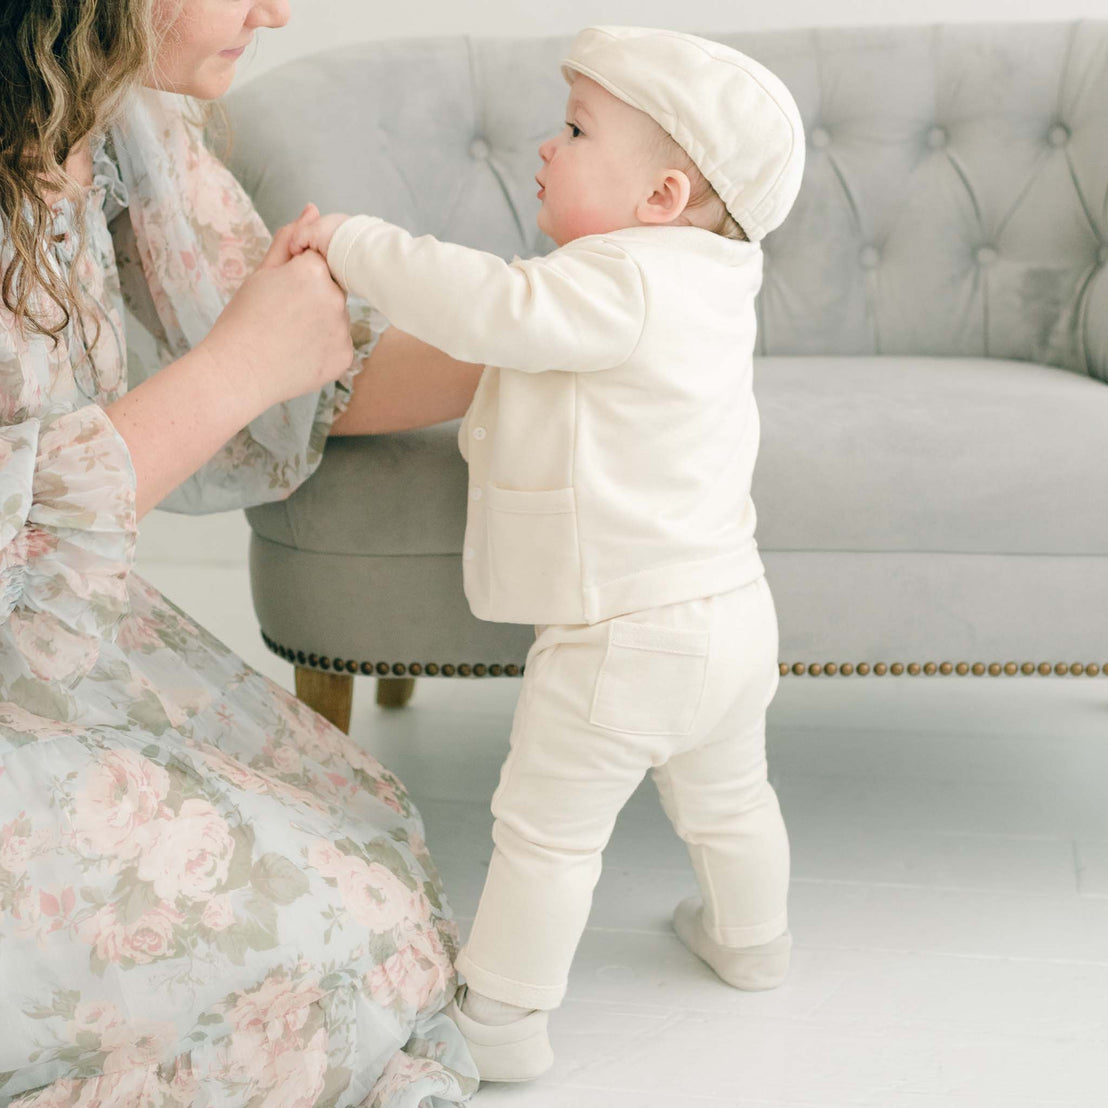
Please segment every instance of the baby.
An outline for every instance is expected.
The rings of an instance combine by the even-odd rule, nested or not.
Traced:
[[[734,49],[686,34],[641,28],[593,27],[578,35],[562,68],[570,87],[564,130],[540,146],[538,225],[559,247],[545,257],[513,261],[408,233],[371,216],[326,215],[302,230],[292,249],[321,251],[339,284],[378,307],[394,325],[462,360],[487,365],[458,435],[470,478],[463,565],[466,596],[479,619],[536,624],[505,762],[492,803],[494,851],[474,924],[456,965],[465,982],[450,1010],[486,1080],[529,1080],[552,1065],[546,1015],[561,1003],[615,818],[649,769],[674,828],[687,845],[701,895],[678,904],[673,920],[679,938],[726,982],[740,989],[774,988],[787,974],[791,945],[786,912],[790,848],[776,796],[766,777],[765,714],[779,683],[776,614],[756,544],[751,484],[760,426],[752,390],[756,295],[762,282],[761,239],[784,220],[798,194],[804,163],[804,132],[795,103],[779,78]]]

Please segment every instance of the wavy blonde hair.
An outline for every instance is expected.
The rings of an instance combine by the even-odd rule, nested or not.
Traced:
[[[2,301],[21,329],[59,339],[82,301],[73,265],[64,279],[51,262],[53,214],[47,196],[61,194],[76,203],[77,253],[83,251],[84,195],[63,170],[68,155],[86,136],[106,130],[126,94],[152,70],[157,48],[153,0],[6,0],[0,7],[0,232],[11,254],[0,278]],[[48,301],[43,307],[32,306],[35,292],[41,289]]]

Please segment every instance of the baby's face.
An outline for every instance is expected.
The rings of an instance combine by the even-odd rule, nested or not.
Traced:
[[[576,238],[639,225],[635,209],[652,192],[660,163],[656,140],[657,125],[646,114],[621,101],[591,79],[578,74],[572,82],[567,104],[565,126],[557,136],[544,142],[538,151],[544,165],[536,177],[543,203],[537,219],[539,228],[560,246]]]

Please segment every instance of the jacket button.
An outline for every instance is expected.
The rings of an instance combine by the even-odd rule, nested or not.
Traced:
[[[463,556],[464,560],[472,560],[475,556],[475,552],[474,548],[470,547],[466,547],[463,551]]]
[[[475,486],[471,488],[470,493],[471,499],[478,501],[482,499],[483,493],[480,487]]]
[[[486,438],[487,432],[484,427],[479,426],[472,429],[472,437],[476,440],[483,440]]]

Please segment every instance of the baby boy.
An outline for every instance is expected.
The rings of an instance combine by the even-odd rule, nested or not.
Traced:
[[[546,256],[513,261],[406,232],[371,216],[326,215],[303,230],[292,248],[320,250],[340,284],[380,309],[394,325],[460,360],[487,366],[458,436],[471,478],[462,566],[466,595],[476,617],[536,625],[505,762],[492,804],[494,851],[472,931],[456,965],[467,983],[450,1009],[486,1080],[528,1080],[552,1065],[546,1014],[560,1004],[616,816],[649,770],[665,810],[688,849],[700,893],[676,906],[674,926],[683,943],[738,989],[769,989],[784,980],[792,947],[786,913],[790,849],[776,796],[766,777],[765,713],[779,682],[776,615],[754,536],[756,516],[749,492],[760,435],[751,377],[764,236],[784,221],[799,191],[804,162],[804,132],[793,97],[769,70],[737,51],[691,35],[643,28],[593,27],[577,36],[562,67],[570,88],[564,129],[540,147],[538,225],[559,247]]]

